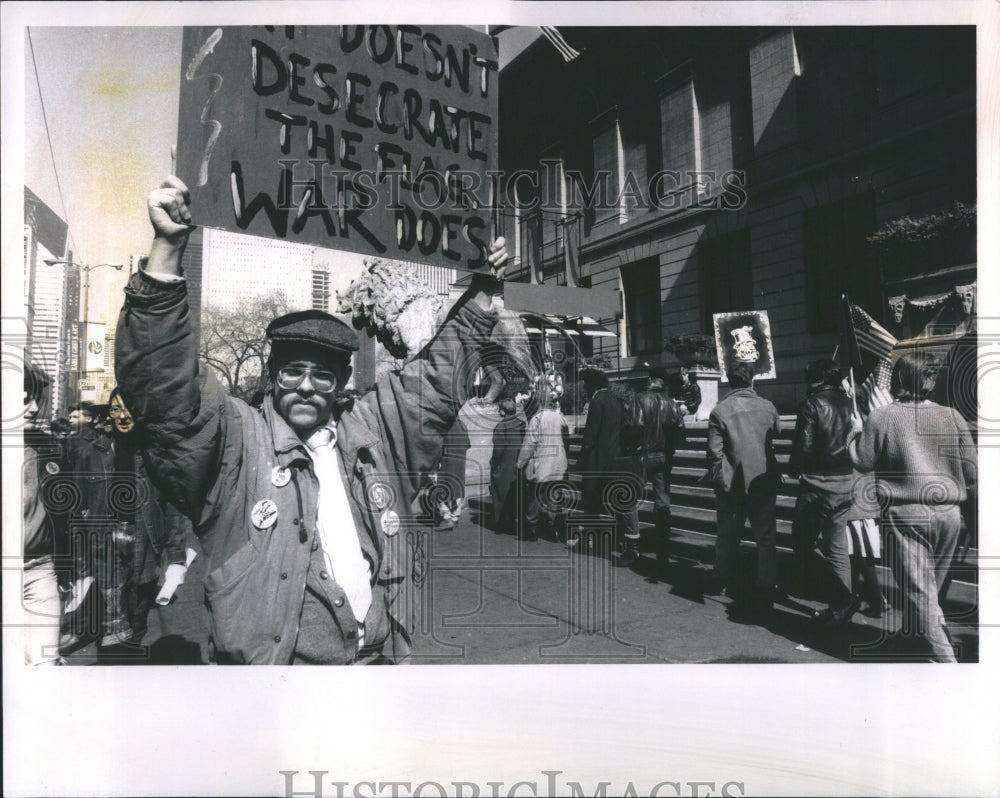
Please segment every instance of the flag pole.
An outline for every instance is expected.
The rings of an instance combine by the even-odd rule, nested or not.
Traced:
[[[854,415],[860,415],[858,411],[855,382],[853,372],[853,364],[849,368],[849,382],[851,389],[851,393]]]

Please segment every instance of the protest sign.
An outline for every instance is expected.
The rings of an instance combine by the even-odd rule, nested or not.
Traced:
[[[716,347],[722,383],[728,383],[727,368],[737,362],[753,363],[755,379],[776,379],[776,370],[767,310],[754,310],[713,314],[713,319]]]
[[[484,267],[490,231],[491,173],[497,166],[497,54],[495,41],[483,32],[457,26],[336,26],[193,27],[184,29],[176,174],[191,188],[193,208],[201,225],[336,249],[473,270]]]

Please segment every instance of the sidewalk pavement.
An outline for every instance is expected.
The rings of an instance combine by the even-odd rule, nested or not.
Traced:
[[[635,568],[616,567],[609,534],[599,524],[590,530],[594,547],[574,552],[555,540],[519,541],[510,530],[495,531],[480,521],[480,509],[489,503],[473,502],[455,528],[444,532],[420,529],[429,563],[423,593],[429,625],[416,637],[414,664],[725,663],[781,663],[925,661],[926,657],[907,634],[900,634],[901,614],[892,610],[880,621],[857,614],[845,628],[833,631],[819,630],[809,616],[820,604],[795,598],[780,599],[770,613],[742,614],[728,597],[703,593],[711,566],[689,557],[673,557],[663,579],[653,576],[653,559],[646,554]],[[152,609],[144,644],[149,647],[148,657],[128,662],[156,664],[207,663],[207,620],[202,586],[207,558],[199,556],[171,606]],[[969,617],[950,616],[950,630],[961,647],[959,661],[978,661],[978,641],[974,613]],[[95,650],[91,645],[68,658],[69,664],[94,664]]]

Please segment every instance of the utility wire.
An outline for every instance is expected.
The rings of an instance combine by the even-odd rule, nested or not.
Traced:
[[[72,235],[72,228],[67,211],[56,164],[44,102],[30,28],[26,28],[38,94],[41,106],[42,113],[53,170],[65,219],[69,232],[69,237],[74,249],[74,257],[79,261],[79,254],[75,252],[76,245]]]

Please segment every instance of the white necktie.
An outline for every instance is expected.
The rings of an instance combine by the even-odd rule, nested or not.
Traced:
[[[370,565],[363,555],[345,487],[339,469],[335,429],[324,427],[315,431],[307,442],[319,485],[317,528],[326,563],[337,582],[345,592],[358,623],[363,622],[372,601]]]

